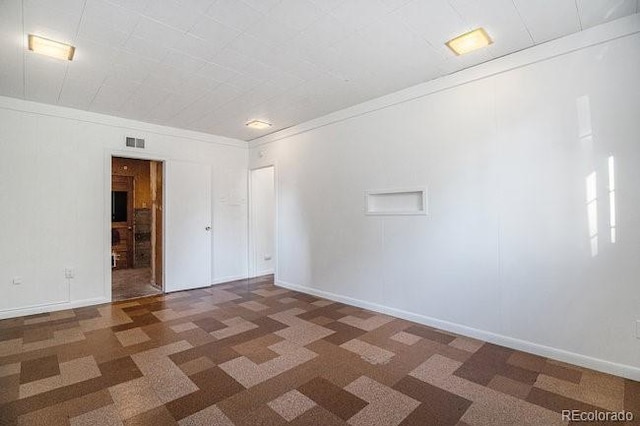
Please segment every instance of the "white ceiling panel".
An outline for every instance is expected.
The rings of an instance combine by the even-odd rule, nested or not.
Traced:
[[[193,102],[173,116],[167,120],[167,124],[171,126],[193,129],[192,123],[207,113],[211,111],[208,101],[202,96]]]
[[[103,0],[87,0],[82,21],[80,25],[79,36],[110,46],[121,46],[125,43],[137,24],[140,18],[138,14],[132,13],[123,8]]]
[[[636,13],[637,3],[632,0],[601,0],[597,1],[589,0],[575,0],[580,14],[582,29],[584,29],[623,17],[631,14]]]
[[[536,3],[529,0],[513,0],[525,24],[531,33],[535,43],[540,43],[557,38],[563,35],[573,33],[580,30],[580,23],[576,6],[575,0],[536,0]],[[554,13],[549,13],[548,10],[554,10]]]
[[[29,52],[25,57],[25,76],[26,80],[25,89],[25,98],[38,102],[53,104],[57,103],[61,91],[67,68],[67,63],[59,60],[49,58]]]
[[[129,54],[139,56],[152,61],[160,62],[169,54],[169,48],[166,47],[151,40],[141,38],[131,35],[122,49]]]
[[[395,12],[408,27],[425,40],[441,55],[446,56],[450,53],[444,44],[446,41],[471,29],[469,24],[465,22],[453,7],[448,2],[443,0],[425,1],[414,0]]]
[[[105,0],[115,5],[121,6],[121,7],[130,11],[142,13],[147,8],[148,4],[156,0]]]
[[[158,66],[143,83],[144,86],[158,90],[174,93],[180,93],[182,87],[185,81],[188,81],[190,74],[180,69],[164,65],[158,65]]]
[[[320,77],[324,72],[319,66],[308,61],[300,57],[291,54],[287,51],[283,49],[276,51],[265,63],[279,70],[284,70],[292,75],[305,80],[309,80]]]
[[[187,31],[192,27],[202,14],[206,12],[212,4],[214,0],[165,0],[159,1],[151,1],[143,12],[147,17],[167,25],[183,31]]]
[[[0,4],[0,95],[66,106],[248,140],[345,107],[473,66],[485,61],[630,14],[637,13],[640,0],[184,0],[4,0]],[[76,56],[73,62],[54,60],[26,51],[26,40],[29,33],[76,45]],[[457,57],[444,44],[447,40],[482,25],[495,41],[490,47]],[[245,127],[248,119],[263,119],[274,123],[270,129],[257,131]]]
[[[228,49],[258,61],[263,62],[273,56],[275,51],[277,50],[273,45],[266,43],[252,35],[244,33],[233,40],[227,47]]]
[[[197,22],[189,32],[189,33],[202,39],[209,43],[219,47],[223,47],[231,41],[241,33],[241,31],[223,24],[205,16],[202,16]]]
[[[92,78],[87,78],[86,75],[80,75],[70,70],[64,83],[58,102],[58,104],[69,107],[84,110],[88,109],[106,77],[106,73],[102,74],[98,71],[93,74]]]
[[[173,46],[173,49],[178,50],[192,57],[202,59],[209,62],[223,47],[223,43],[213,43],[205,40],[192,34],[187,33],[178,38],[176,42]]]
[[[0,2],[0,59],[0,93],[8,96],[21,98],[25,96],[24,89],[24,56],[26,53],[24,47],[26,41],[22,31],[22,10],[20,2],[6,2]]]
[[[213,91],[206,91],[168,120],[168,124],[179,127],[187,127],[194,130],[192,124],[204,116],[219,108],[223,104],[229,101],[239,93],[236,89],[226,85],[221,85]]]
[[[125,85],[129,83],[141,83],[145,81],[153,70],[158,67],[159,62],[148,59],[144,57],[125,52],[120,52],[113,62],[108,79],[113,87],[120,84]]]
[[[339,1],[337,6],[328,12],[346,26],[355,30],[362,28],[389,12],[389,8],[380,0],[346,0]]]
[[[54,2],[42,0],[24,0],[23,6],[24,14],[24,27],[25,32],[34,34],[68,43],[74,43],[84,8],[84,0],[62,0],[59,2]]]
[[[310,48],[327,47],[335,44],[345,39],[354,33],[355,29],[348,27],[329,14],[325,14],[296,36],[291,42],[296,44],[304,48]]]
[[[197,74],[210,79],[224,83],[225,82],[231,80],[240,73],[229,68],[213,63],[207,63]]]
[[[286,23],[295,30],[301,31],[307,28],[322,17],[325,14],[319,6],[309,0],[283,0],[268,12],[267,19]]]
[[[150,111],[146,118],[148,120],[156,123],[165,124],[173,117],[177,115],[181,111],[193,103],[193,95],[175,94],[170,94],[166,98]]]
[[[264,12],[250,6],[246,2],[235,0],[218,0],[207,10],[206,15],[216,21],[240,31],[244,31],[249,27],[254,24],[264,16]]]
[[[243,2],[257,10],[263,13],[267,13],[282,0],[237,0]]]
[[[100,88],[89,107],[90,111],[98,112],[107,114],[118,115],[122,107],[134,93],[138,90],[140,86],[139,84],[131,83],[128,85],[121,84],[112,86],[105,83]]]
[[[184,33],[184,31],[143,16],[138,22],[132,34],[132,37],[136,37],[150,42],[164,48],[171,48],[175,43]]]
[[[265,18],[259,21],[246,30],[247,34],[251,35],[267,43],[274,45],[282,45],[286,44],[300,32],[288,23],[278,20],[274,18],[270,19]]]
[[[138,90],[130,96],[118,112],[123,116],[139,120],[144,120],[147,116],[156,106],[164,101],[170,94],[169,91],[159,90],[156,86],[143,84]]]
[[[78,53],[75,57],[73,62],[67,63],[66,74],[60,94],[58,103],[65,106],[80,109],[88,109],[97,93],[111,72],[114,59],[118,55],[118,51],[107,46],[98,44],[90,40],[82,39],[78,39],[76,45]]]
[[[24,92],[23,51],[23,47],[10,42],[3,38],[0,42],[0,57],[9,59],[10,60],[0,62],[0,92],[5,96],[23,98],[25,94]]]
[[[179,50],[171,49],[165,58],[163,59],[162,64],[168,66],[176,68],[188,73],[195,73],[199,71],[203,68],[209,63],[204,60],[186,54]]]

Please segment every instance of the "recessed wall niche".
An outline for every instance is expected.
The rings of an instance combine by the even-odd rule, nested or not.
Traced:
[[[383,190],[365,191],[365,214],[374,216],[377,215],[427,215],[427,193],[425,188],[412,188],[409,189]]]

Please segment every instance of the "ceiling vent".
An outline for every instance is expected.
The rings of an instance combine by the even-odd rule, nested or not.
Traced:
[[[145,149],[145,140],[143,139],[130,137],[126,137],[126,146],[128,147]]]

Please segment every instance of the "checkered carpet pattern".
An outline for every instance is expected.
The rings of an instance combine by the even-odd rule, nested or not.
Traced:
[[[207,288],[0,321],[0,425],[242,425],[545,425],[566,424],[560,413],[565,409],[611,411],[632,410],[640,421],[640,383],[539,357],[324,299],[276,287],[270,277]]]

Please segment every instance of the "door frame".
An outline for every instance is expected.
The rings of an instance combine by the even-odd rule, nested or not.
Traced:
[[[112,175],[112,157],[161,162],[162,166],[162,207],[163,211],[162,220],[162,237],[161,241],[162,249],[162,265],[163,277],[166,273],[166,213],[168,204],[167,199],[166,183],[169,178],[167,174],[167,163],[169,160],[167,157],[149,152],[136,152],[114,148],[106,148],[104,151],[104,215],[103,222],[104,226],[103,235],[103,275],[104,279],[103,288],[104,297],[108,302],[112,302],[112,279],[111,256],[111,197]],[[165,294],[165,280],[163,279],[161,291]]]
[[[248,228],[247,226],[248,238],[247,256],[248,258],[248,278],[254,278],[258,276],[257,265],[257,256],[255,252],[257,248],[254,223],[254,201],[252,191],[252,186],[253,172],[263,169],[269,168],[273,168],[274,190],[274,247],[274,280],[276,283],[278,279],[279,259],[279,238],[278,225],[279,219],[278,210],[279,212],[278,195],[279,188],[278,181],[278,171],[275,161],[248,169],[247,190],[249,203],[248,204]]]

